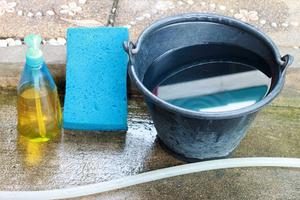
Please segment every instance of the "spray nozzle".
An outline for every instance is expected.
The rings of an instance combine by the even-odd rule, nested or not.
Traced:
[[[26,64],[32,67],[32,68],[36,68],[40,67],[43,62],[43,54],[41,50],[40,49],[41,42],[42,40],[41,36],[33,34],[29,34],[31,35],[27,35],[24,40],[28,48],[26,55]]]

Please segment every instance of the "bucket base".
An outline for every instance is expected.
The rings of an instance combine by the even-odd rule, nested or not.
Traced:
[[[186,157],[183,155],[176,152],[175,152],[169,148],[169,147],[165,145],[163,141],[158,137],[160,136],[157,136],[156,140],[157,140],[162,148],[171,155],[177,159],[182,161],[190,163],[197,162],[213,160],[219,159],[223,159],[228,158],[232,155],[233,151],[229,153],[229,154],[225,156],[209,158],[205,159],[192,158]]]

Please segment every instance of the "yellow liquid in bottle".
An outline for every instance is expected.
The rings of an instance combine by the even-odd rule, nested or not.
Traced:
[[[33,87],[26,88],[19,94],[17,102],[18,116],[18,132],[30,140],[36,142],[44,142],[56,137],[60,134],[61,130],[61,123],[62,117],[60,104],[58,96],[56,90],[51,90],[44,87],[38,91]]]

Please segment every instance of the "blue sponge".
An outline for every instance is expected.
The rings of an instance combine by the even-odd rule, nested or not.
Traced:
[[[128,29],[119,27],[114,28],[110,27],[102,27],[98,28],[70,28],[67,32],[67,56],[66,79],[66,91],[64,107],[64,129],[87,130],[101,130],[105,131],[122,130],[127,130],[127,92],[126,88],[127,70],[127,66],[128,58],[122,46],[124,41],[128,41]]]

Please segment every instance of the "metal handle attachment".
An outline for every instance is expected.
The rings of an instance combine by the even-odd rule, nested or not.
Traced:
[[[281,66],[281,69],[283,73],[283,75],[286,71],[287,67],[291,65],[293,63],[294,57],[288,54],[284,56],[280,59],[284,62],[283,63]]]
[[[129,63],[127,64],[132,65],[133,65],[134,61],[133,54],[137,53],[134,51],[135,47],[134,43],[130,41],[125,41],[123,44],[123,46],[129,57]]]

